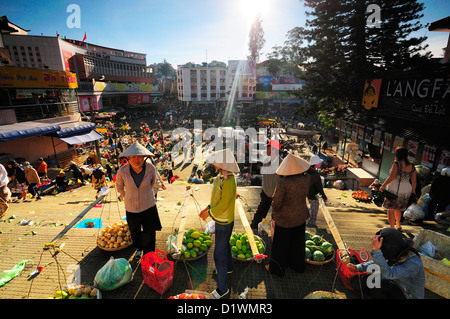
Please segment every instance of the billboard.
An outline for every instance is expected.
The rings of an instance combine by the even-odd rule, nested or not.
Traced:
[[[45,70],[32,69],[12,67],[0,67],[0,87],[15,88],[78,88],[76,73]]]

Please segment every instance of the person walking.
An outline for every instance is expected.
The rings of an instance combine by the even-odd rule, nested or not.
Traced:
[[[315,183],[311,185],[308,191],[307,197],[309,202],[309,208],[308,206],[310,216],[307,221],[307,227],[314,227],[316,224],[316,220],[318,212],[319,206],[319,201],[317,197],[320,194],[324,201],[327,201],[327,197],[323,189],[322,182],[319,174],[316,169],[322,164],[323,160],[319,156],[315,155],[311,156],[309,164],[310,164],[310,168],[308,172],[314,176]]]
[[[403,237],[402,233],[393,228],[384,228],[371,237],[372,249],[371,254],[372,260],[367,262],[355,265],[351,263],[347,264],[347,268],[351,271],[365,272],[377,265],[381,276],[379,285],[373,285],[370,288],[366,283],[374,281],[370,277],[371,273],[353,277],[351,284],[354,290],[374,299],[424,299],[425,289],[425,278],[424,267],[420,256],[416,249],[413,248],[414,241]]]
[[[408,206],[409,200],[412,193],[415,192],[417,175],[414,164],[408,161],[408,150],[404,147],[400,147],[395,150],[395,160],[392,165],[389,176],[381,186],[379,191],[383,192],[385,189],[397,197],[394,199],[385,198],[382,207],[387,210],[388,221],[391,228],[397,227],[398,231],[402,229],[400,222],[401,221],[402,213]]]
[[[25,171],[25,176],[28,186],[28,191],[32,196],[32,198],[36,197],[36,201],[42,199],[40,194],[36,186],[40,183],[40,179],[36,169],[34,169],[28,161],[23,162],[24,173]]]
[[[120,195],[120,199],[125,203],[126,217],[133,243],[137,250],[136,257],[140,258],[142,254],[146,254],[155,250],[156,240],[156,231],[160,231],[162,228],[156,204],[156,200],[153,190],[153,186],[159,179],[158,173],[154,165],[146,158],[153,155],[149,150],[137,142],[135,142],[126,149],[119,157],[126,157],[129,162],[119,168],[116,175],[116,187]],[[162,189],[166,189],[163,183]]]
[[[211,194],[210,204],[200,212],[199,216],[204,220],[210,216],[215,223],[215,240],[214,259],[217,275],[217,288],[211,294],[217,299],[222,298],[228,294],[229,290],[227,280],[228,274],[233,271],[233,262],[229,240],[234,226],[235,206],[237,191],[236,179],[234,173],[239,173],[239,167],[230,149],[214,152],[208,160],[221,173],[215,177]]]
[[[307,193],[309,188],[314,181],[314,176],[308,173],[310,166],[308,162],[290,153],[289,153],[280,165],[276,172],[280,177],[275,188],[272,204],[272,217],[275,224],[271,254],[269,264],[264,266],[270,273],[280,276],[284,276],[286,267],[289,267],[300,273],[304,272],[305,268],[305,225],[309,215],[306,199]]]

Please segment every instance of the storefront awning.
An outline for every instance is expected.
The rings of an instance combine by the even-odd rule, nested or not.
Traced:
[[[57,124],[47,124],[40,122],[28,121],[30,122],[24,122],[5,125],[0,125],[0,142],[8,141],[30,137],[34,136],[43,135],[56,132],[60,130],[60,126]]]
[[[89,142],[103,138],[103,135],[98,132],[95,130],[91,130],[89,133],[81,134],[63,138],[59,138],[68,144],[72,145],[77,144],[81,144]]]
[[[95,129],[96,125],[95,123],[87,122],[82,122],[78,121],[76,122],[60,124],[60,129],[57,133],[57,137],[61,138],[63,137],[67,137],[84,133],[90,132],[90,131]]]

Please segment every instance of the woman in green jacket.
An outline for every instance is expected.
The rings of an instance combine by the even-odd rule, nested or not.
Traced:
[[[231,252],[231,247],[229,241],[234,225],[235,205],[237,188],[236,181],[234,174],[239,172],[239,168],[230,149],[226,149],[214,153],[209,160],[221,173],[214,180],[210,203],[205,209],[200,212],[200,216],[204,221],[209,215],[215,222],[215,240],[214,259],[218,276],[217,281],[217,289],[211,293],[215,298],[220,299],[229,293],[227,281],[227,274],[232,272],[233,268],[233,262]]]

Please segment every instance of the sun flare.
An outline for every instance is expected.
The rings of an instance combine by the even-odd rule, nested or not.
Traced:
[[[239,5],[241,14],[245,15],[250,21],[253,21],[254,19],[258,14],[263,15],[267,13],[269,8],[269,0],[239,0]]]

